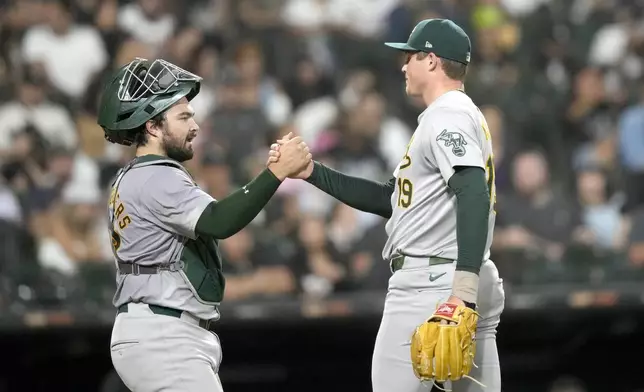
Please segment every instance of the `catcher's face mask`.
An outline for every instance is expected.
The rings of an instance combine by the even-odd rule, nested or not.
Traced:
[[[144,97],[148,97],[152,95],[160,95],[168,93],[171,89],[179,87],[182,82],[196,82],[201,81],[200,77],[162,59],[158,59],[150,64],[147,59],[137,58],[126,66],[119,84],[118,99],[122,102],[128,102],[137,101]]]
[[[114,77],[107,85],[102,95],[98,118],[98,123],[104,130],[106,139],[112,142],[127,145],[132,144],[136,134],[147,121],[162,113],[184,97],[189,101],[197,95],[200,89],[201,78],[196,75],[162,59],[151,61],[142,58],[138,58],[119,69]]]

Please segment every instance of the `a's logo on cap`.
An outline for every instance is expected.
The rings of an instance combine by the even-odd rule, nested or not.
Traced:
[[[431,48],[434,46],[428,41],[426,41],[425,44],[425,48]]]
[[[469,51],[466,55],[466,61],[469,62],[470,60],[471,55]]]

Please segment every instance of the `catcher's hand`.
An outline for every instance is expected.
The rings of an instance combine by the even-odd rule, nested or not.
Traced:
[[[472,367],[476,349],[475,334],[479,315],[473,310],[463,305],[448,303],[442,303],[428,320],[416,328],[411,340],[411,357],[413,369],[416,376],[422,381],[444,382],[448,380],[454,381],[466,377],[469,373]]]

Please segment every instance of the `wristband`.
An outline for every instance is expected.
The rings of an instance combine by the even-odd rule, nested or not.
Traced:
[[[467,303],[476,303],[479,283],[479,277],[477,274],[466,271],[458,270],[455,271],[452,291],[452,295]]]

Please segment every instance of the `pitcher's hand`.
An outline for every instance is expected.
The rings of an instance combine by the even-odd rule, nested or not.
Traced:
[[[289,134],[286,139],[281,141],[279,155],[276,160],[272,160],[270,156],[267,163],[270,170],[281,180],[285,179],[287,177],[295,178],[295,176],[306,169],[312,162],[312,157],[306,144],[302,141],[301,137],[290,138]]]
[[[280,158],[281,154],[280,150],[281,146],[291,139],[293,133],[289,133],[283,138],[279,140],[272,144],[270,148],[269,155],[268,164],[278,162]],[[304,170],[294,175],[289,176],[290,178],[305,179],[309,178],[313,172],[314,166],[314,162],[311,160]]]

